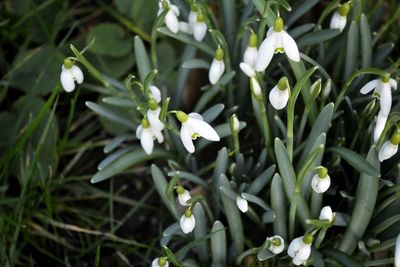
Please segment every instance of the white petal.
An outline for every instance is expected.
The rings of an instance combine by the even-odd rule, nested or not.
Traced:
[[[159,258],[155,258],[152,262],[152,267],[160,267],[160,265],[158,263]]]
[[[152,128],[153,134],[157,139],[158,143],[162,143],[164,140],[164,139],[163,135],[161,131],[157,131],[153,129]]]
[[[392,100],[390,85],[387,83],[382,87],[380,97],[380,106],[382,113],[383,116],[389,116],[390,110],[391,110]]]
[[[254,68],[258,71],[263,71],[267,68],[271,61],[274,54],[275,44],[275,36],[276,35],[272,34],[264,40],[261,44],[259,48],[256,63]]]
[[[151,110],[150,108],[147,112],[147,118],[149,122],[152,129],[156,131],[160,131],[164,129],[165,125],[161,121],[159,118],[160,112],[161,112],[161,108],[159,106],[156,110]]]
[[[140,139],[141,145],[145,152],[149,155],[152,153],[154,146],[154,142],[152,133],[150,128],[146,128],[148,129],[143,129],[142,132]]]
[[[165,23],[168,29],[173,33],[178,33],[179,29],[179,24],[178,20],[176,16],[173,12],[172,10],[169,10],[166,15],[165,18]]]
[[[188,127],[184,124],[183,123],[180,132],[180,136],[183,144],[186,149],[189,153],[193,153],[195,150],[195,148],[191,137],[191,133],[189,132]]]
[[[71,70],[74,78],[78,84],[81,84],[83,82],[84,78],[83,74],[81,70],[78,66],[74,65],[73,65]]]
[[[200,120],[204,120],[201,114],[194,112],[192,112],[188,114],[189,117],[195,119]]]
[[[137,127],[136,132],[136,138],[139,139],[140,139],[142,133],[143,127],[141,124]]]
[[[180,224],[182,231],[186,234],[192,232],[195,226],[195,219],[193,215],[188,218],[184,215],[183,214],[180,220]]]
[[[157,103],[160,103],[161,101],[161,93],[159,89],[157,87],[152,85],[152,86],[149,87],[150,91],[150,97],[154,99]]]
[[[269,99],[271,104],[275,109],[280,110],[284,108],[287,104],[289,97],[289,91],[288,89],[284,90],[281,90],[276,86],[270,91],[269,95]]]
[[[248,64],[250,66],[254,68],[257,57],[258,52],[256,47],[247,47],[244,53],[243,59],[244,63]]]
[[[191,197],[191,196],[188,190],[185,190],[183,194],[178,194],[178,200],[180,204],[181,205],[183,206],[187,206],[190,205],[185,202],[192,198]]]
[[[216,84],[222,75],[225,69],[225,66],[223,60],[218,60],[214,59],[212,62],[209,72],[209,80],[212,85]]]
[[[207,26],[206,26],[205,22],[196,22],[193,26],[193,35],[196,41],[202,41],[206,34],[207,30]]]
[[[347,17],[345,16],[340,16],[339,20],[338,21],[338,28],[342,31],[346,26],[347,21]]]
[[[272,27],[270,27],[267,32],[266,35],[266,37],[272,36],[270,35],[274,32],[274,28]]]
[[[274,235],[276,236],[273,236],[269,238],[267,238],[271,241],[276,238],[280,239],[281,243],[279,246],[276,246],[272,244],[271,245],[269,248],[269,249],[272,253],[277,254],[281,253],[284,249],[284,242],[283,238],[278,235]]]
[[[220,139],[219,135],[218,134],[214,129],[213,127],[212,127],[207,123],[201,120],[193,119],[194,118],[189,118],[187,123],[190,123],[190,125],[194,132],[198,134],[204,138],[211,141],[219,141]]]
[[[188,21],[192,28],[194,25],[196,21],[197,23],[197,12],[190,11],[188,18]]]
[[[377,118],[376,124],[374,132],[374,140],[376,143],[379,139],[384,129],[387,119],[387,117],[382,114],[382,111],[379,111]]]
[[[341,31],[345,28],[347,20],[346,16],[342,16],[337,12],[335,12],[331,19],[330,26],[331,29],[339,29]]]
[[[60,78],[63,89],[67,92],[71,92],[75,89],[75,85],[73,75],[71,71],[67,69],[63,68],[62,72],[61,73]]]
[[[397,81],[391,78],[389,81],[390,81],[390,85],[392,89],[397,90]]]
[[[317,193],[322,193],[326,192],[329,188],[331,183],[331,180],[328,174],[325,178],[322,178],[322,179],[317,175],[319,174],[315,174],[312,179],[311,184],[313,190]]]
[[[295,257],[294,259],[293,257],[293,264],[299,266],[297,265],[301,265],[305,264],[305,261],[299,258]]]
[[[296,255],[294,259],[294,260],[298,261],[302,261],[305,262],[309,258],[311,251],[311,246],[309,245],[304,244],[300,249]]]
[[[181,22],[180,20],[179,25],[179,32],[185,33],[191,35],[193,34],[192,26],[189,23],[185,22]]]
[[[246,213],[248,209],[248,204],[247,200],[241,197],[242,196],[237,196],[236,199],[236,204],[239,209],[240,210],[244,213]]]
[[[256,74],[254,68],[251,67],[251,66],[246,63],[243,62],[239,65],[241,69],[249,78],[250,76],[250,78],[255,76]]]
[[[286,54],[290,60],[297,62],[301,61],[300,60],[300,56],[298,48],[296,43],[292,37],[289,34],[284,31],[282,34],[283,41],[282,39],[284,49]]]
[[[395,267],[400,267],[400,234],[399,234],[396,240],[395,253],[394,257],[394,261]]]
[[[180,14],[179,8],[175,5],[169,4],[170,8],[175,16],[178,17]]]
[[[303,236],[296,238],[289,244],[289,246],[287,252],[289,256],[293,258],[297,254],[299,250],[304,244],[302,240],[303,238]]]
[[[391,141],[386,141],[382,146],[379,152],[379,159],[381,162],[390,158],[396,154],[398,150],[398,145],[395,145],[390,142]]]
[[[332,221],[333,217],[333,213],[331,208],[330,206],[326,206],[322,208],[320,212],[319,219],[320,220],[325,220]]]
[[[376,80],[373,80],[364,85],[360,90],[360,91],[362,94],[366,94],[368,93],[378,86],[379,83],[380,85],[380,83],[379,79],[374,79]]]

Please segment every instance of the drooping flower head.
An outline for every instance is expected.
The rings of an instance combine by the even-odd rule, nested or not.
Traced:
[[[209,79],[210,83],[214,85],[215,84],[217,83],[224,72],[225,70],[225,64],[223,58],[224,60],[224,52],[223,50],[219,45],[215,53],[215,55],[210,67],[209,74]]]
[[[379,139],[385,127],[388,117],[383,115],[382,110],[380,110],[377,116],[376,123],[374,131],[374,140],[376,143]]]
[[[379,152],[379,159],[381,162],[390,158],[396,154],[398,150],[398,148],[400,141],[400,131],[398,131],[394,133],[390,139],[383,144]]]
[[[180,13],[178,7],[174,5],[171,4],[169,0],[160,0],[159,2],[159,6],[158,17],[164,10],[168,10],[166,15],[165,18],[165,23],[167,27],[171,32],[175,34],[178,33],[179,29],[179,24],[178,17]]]
[[[344,3],[343,5],[339,5],[339,6],[337,10],[333,15],[330,22],[330,28],[333,29],[338,29],[341,31],[345,28],[347,20],[347,16],[350,10],[350,4],[348,3]]]
[[[147,118],[151,126],[151,128],[157,131],[161,131],[163,130],[165,126],[163,122],[159,119],[159,114],[160,116],[161,109],[158,105],[157,101],[155,99],[151,98],[148,101],[148,106],[149,108],[146,115],[147,115]]]
[[[236,198],[236,204],[240,211],[244,213],[246,213],[248,210],[248,204],[247,200],[242,197],[238,195]]]
[[[213,141],[219,141],[220,139],[218,134],[209,124],[204,121],[202,116],[197,113],[193,113],[187,114],[179,110],[176,114],[177,119],[182,123],[180,134],[181,139],[183,144],[189,153],[194,153],[195,149],[192,139],[193,140],[197,139],[198,137],[202,137],[208,140]]]
[[[311,247],[313,240],[313,236],[311,235],[304,235],[293,240],[290,244],[287,252],[290,257],[293,258],[293,264],[296,265],[302,265],[306,263],[311,253]]]
[[[257,47],[258,38],[256,33],[252,31],[251,31],[249,39],[248,47],[246,49],[243,56],[243,62],[250,66],[250,67],[254,68],[255,66],[256,61],[258,52]]]
[[[262,42],[259,48],[255,68],[258,71],[263,71],[267,68],[271,61],[274,53],[281,53],[285,52],[288,58],[293,61],[298,62],[300,61],[300,56],[298,48],[296,43],[292,37],[284,30],[284,25],[283,21],[281,17],[277,17],[274,22],[274,25],[268,30],[266,39]]]
[[[207,25],[206,25],[204,16],[203,12],[199,10],[200,11],[196,12],[196,20],[193,22],[192,27],[193,31],[193,35],[196,41],[200,41],[199,42],[203,40],[207,32]]]
[[[186,234],[187,234],[193,231],[195,226],[195,218],[190,209],[189,207],[182,216],[180,220],[180,226],[182,231]]]
[[[322,167],[319,167],[317,172],[313,177],[311,183],[312,189],[317,193],[323,193],[327,191],[329,189],[331,182],[330,175],[329,177],[327,168],[320,166]]]
[[[188,190],[186,190],[183,186],[179,185],[176,189],[176,191],[178,195],[178,200],[180,204],[180,205],[184,206],[188,206],[191,205],[186,202],[190,199],[191,199],[191,196]]]
[[[269,95],[269,99],[271,104],[275,109],[280,110],[284,108],[286,106],[289,99],[290,93],[290,88],[289,83],[287,77],[284,76],[279,80],[277,85],[270,91]]]
[[[155,258],[152,262],[152,267],[169,267],[169,264],[166,258],[164,257],[158,257],[160,258]]]
[[[137,137],[140,141],[142,147],[146,153],[146,154],[150,155],[152,153],[154,146],[154,139],[157,139],[158,143],[162,143],[164,140],[164,138],[161,131],[152,128],[147,118],[143,118],[141,125],[138,126],[136,130],[136,135]]]
[[[74,65],[72,61],[68,58],[66,58],[62,67],[61,76],[60,74],[60,79],[63,89],[67,92],[72,92],[75,88],[75,83],[76,81],[79,85],[80,84],[82,83],[84,78],[81,70],[78,66]]]
[[[330,206],[326,206],[322,208],[320,212],[319,219],[320,220],[328,220],[328,222],[332,222],[333,218],[333,214],[332,210]]]
[[[284,249],[284,240],[281,236],[277,235],[273,236],[266,239],[268,240],[270,244],[269,243],[269,248],[268,248],[272,253],[277,254],[281,253]]]

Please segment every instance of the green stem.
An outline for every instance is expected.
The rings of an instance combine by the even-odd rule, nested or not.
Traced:
[[[262,119],[263,125],[263,131],[265,142],[265,147],[268,149],[271,142],[270,141],[270,132],[269,123],[267,115],[267,112],[264,104],[263,101],[258,101],[260,107]]]

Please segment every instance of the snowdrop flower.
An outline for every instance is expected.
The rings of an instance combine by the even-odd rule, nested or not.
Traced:
[[[163,122],[159,119],[159,114],[160,116],[161,109],[158,105],[155,99],[151,98],[148,102],[149,109],[148,110],[146,115],[152,129],[156,131],[161,131],[163,130],[165,126]]]
[[[272,252],[272,253],[277,254],[281,253],[284,249],[284,240],[281,236],[277,235],[273,236],[266,239],[271,243],[268,249]]]
[[[193,28],[194,25],[197,21],[197,13],[198,9],[196,5],[194,4],[192,4],[191,7],[191,9],[189,13],[188,20],[189,23],[192,28]]]
[[[252,67],[246,63],[243,62],[239,65],[241,69],[250,79],[250,88],[255,97],[260,101],[262,100],[262,93],[260,85],[256,77],[256,73],[253,67]]]
[[[240,130],[240,123],[236,114],[231,115],[230,124],[232,132],[238,133]]]
[[[240,196],[237,196],[236,199],[236,204],[240,211],[244,213],[246,213],[248,210],[248,204],[247,200]]]
[[[314,175],[311,182],[312,189],[317,193],[323,193],[327,191],[330,186],[331,182],[330,175],[329,177],[327,168],[323,167],[320,167],[318,170],[317,174]]]
[[[390,158],[396,154],[398,150],[398,148],[400,141],[400,131],[399,131],[395,133],[394,133],[390,139],[383,144],[379,152],[379,156],[378,154],[379,159],[381,162]]]
[[[191,196],[188,190],[187,190],[182,186],[178,186],[176,189],[176,191],[178,195],[178,200],[180,204],[180,205],[185,206],[189,206],[189,204],[187,204],[187,202],[190,198],[191,200]]]
[[[243,62],[250,66],[250,67],[254,68],[257,57],[258,52],[257,47],[257,34],[253,32],[250,33],[250,34],[248,47],[246,49],[244,53],[243,60]]]
[[[158,87],[152,85],[149,87],[149,91],[148,96],[151,100],[151,98],[155,100],[157,104],[161,102],[161,93],[159,89],[158,88]]]
[[[289,246],[287,252],[289,256],[293,258],[293,264],[297,265],[301,265],[306,263],[310,255],[311,251],[311,245],[313,241],[313,236],[309,235],[305,235],[297,238],[292,241]]]
[[[151,267],[169,267],[169,264],[165,257],[161,257],[159,258],[155,258],[152,262],[152,263]]]
[[[320,212],[319,219],[320,220],[329,220],[327,221],[332,222],[333,218],[333,214],[332,210],[330,206],[326,206],[322,208]]]
[[[136,130],[136,135],[139,140],[140,138],[140,141],[141,145],[146,153],[146,154],[150,155],[152,153],[154,146],[154,139],[157,139],[158,143],[162,143],[164,140],[164,138],[161,132],[156,130],[151,127],[149,121],[145,117],[142,121],[141,125],[138,126]]]
[[[333,15],[330,22],[330,29],[338,29],[341,31],[345,28],[347,20],[347,14],[349,13],[350,9],[350,5],[349,3],[345,3],[345,4],[339,6],[337,10]]]
[[[400,234],[399,234],[396,240],[395,251],[394,259],[394,263],[395,267],[400,267]]]
[[[380,110],[377,116],[376,124],[374,132],[374,140],[376,143],[379,139],[383,131],[386,124],[387,118],[388,117],[383,115],[381,110]]]
[[[193,31],[193,35],[196,41],[202,41],[206,34],[207,30],[207,26],[204,19],[204,15],[201,11],[197,12],[197,17],[195,22],[194,20],[192,27]]]
[[[383,116],[388,117],[389,114],[391,109],[392,102],[391,89],[397,90],[397,84],[396,80],[393,79],[388,76],[383,76],[379,79],[376,79],[369,82],[362,87],[360,91],[362,94],[366,94],[375,89],[374,93],[380,96],[380,107]]]
[[[78,66],[74,65],[72,61],[70,59],[66,58],[62,67],[60,78],[63,89],[67,92],[72,92],[75,88],[75,80],[78,84],[82,84],[84,78],[81,70]]]
[[[296,43],[292,37],[284,30],[284,26],[283,21],[281,17],[277,17],[274,22],[274,25],[268,30],[266,39],[262,42],[259,48],[255,68],[258,71],[263,71],[267,68],[273,57],[274,53],[281,53],[285,52],[288,58],[293,61],[298,62],[300,61],[300,56],[298,48]]]
[[[218,47],[216,51],[215,56],[211,64],[209,72],[209,80],[212,85],[216,84],[224,72],[225,70],[225,64],[223,60],[224,56],[224,53],[222,48],[220,47]]]
[[[170,0],[163,0],[159,2],[159,6],[158,17],[164,10],[168,10],[167,13],[165,17],[165,23],[167,27],[171,32],[176,34],[179,30],[179,22],[177,17],[178,17],[180,13],[178,7],[174,5],[170,4]]]
[[[220,138],[216,131],[207,123],[203,119],[201,115],[197,113],[193,113],[187,114],[179,110],[176,114],[177,119],[183,124],[180,131],[180,136],[183,144],[189,153],[193,153],[195,150],[195,148],[192,140],[194,140],[198,137],[202,137],[208,140],[213,141],[219,141]]]
[[[279,80],[277,85],[270,91],[269,95],[269,99],[271,104],[275,109],[280,110],[284,108],[286,106],[289,99],[290,92],[290,88],[288,80],[285,76]]]
[[[190,210],[189,207],[182,216],[180,220],[180,226],[182,231],[186,234],[192,232],[195,226],[195,220],[194,216]]]

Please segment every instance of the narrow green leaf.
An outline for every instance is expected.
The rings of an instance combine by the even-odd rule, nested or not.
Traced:
[[[107,104],[122,108],[129,108],[133,109],[137,107],[137,104],[130,99],[129,99],[122,97],[104,97],[103,99],[102,97],[102,102]]]
[[[344,159],[353,167],[361,173],[364,173],[370,176],[374,177],[378,177],[380,176],[379,167],[375,167],[370,163],[371,159],[369,161],[365,159],[360,155],[349,149],[342,147],[334,147],[329,149],[330,150],[336,153]]]
[[[299,47],[303,47],[320,44],[337,36],[341,33],[341,31],[336,29],[327,29],[323,30],[319,30],[306,34],[300,38],[297,42]]]
[[[292,197],[295,189],[296,179],[296,175],[294,171],[290,160],[285,147],[281,140],[277,137],[275,140],[275,152],[279,169],[282,179],[284,187],[285,192],[289,199]]]
[[[201,204],[200,203],[196,203],[193,208],[193,214],[195,218],[196,222],[196,226],[194,230],[195,241],[196,240],[201,240],[205,235],[206,237],[206,218],[204,210]],[[199,258],[202,262],[206,262],[208,258],[208,244],[205,239],[197,244],[197,251]]]
[[[367,67],[371,66],[372,54],[371,29],[370,31],[370,29],[367,17],[363,14],[361,15],[360,24],[361,41],[362,55],[362,67]]]
[[[271,252],[268,248],[262,248],[257,254],[257,259],[260,261],[265,261],[269,259],[274,257],[275,255],[275,254]]]
[[[126,153],[132,150],[134,148],[130,147],[126,147],[126,148],[121,149],[113,153],[112,154],[105,158],[99,163],[97,168],[99,171],[103,169],[117,159]]]
[[[179,178],[180,178],[179,173],[178,171],[171,179],[168,183],[167,188],[166,186],[166,191],[165,193],[168,199],[171,201],[174,195],[174,189],[176,185]]]
[[[282,180],[279,174],[275,174],[272,180],[271,187],[271,206],[276,216],[273,222],[273,227],[274,233],[281,236],[285,240],[287,240],[287,220],[286,199],[283,190],[283,185]]]
[[[197,58],[193,59],[190,59],[186,61],[182,64],[182,68],[189,69],[207,69],[207,71],[210,67],[210,63],[202,59],[198,59]]]
[[[221,113],[224,109],[225,105],[223,104],[216,104],[208,109],[204,112],[202,114],[203,119],[208,123],[210,123],[214,121]]]
[[[224,225],[219,221],[215,221],[212,226],[211,233],[215,233],[211,236],[211,246],[212,260],[213,266],[226,266],[226,261],[227,251],[226,242],[227,242],[226,238],[226,234]]]
[[[346,52],[344,71],[344,78],[347,79],[351,76],[356,69],[357,67],[357,62],[359,47],[359,35],[358,24],[354,21],[352,21],[347,35]]]
[[[247,193],[242,193],[241,196],[248,201],[254,203],[258,205],[267,211],[271,210],[267,203],[260,198],[254,195]]]
[[[197,184],[205,188],[208,188],[208,185],[201,177],[194,175],[191,173],[183,171],[179,171],[179,172],[181,179],[185,179]],[[167,174],[169,175],[167,176],[173,176],[178,172],[171,172]]]
[[[163,248],[169,260],[170,261],[176,266],[183,266],[183,265],[179,260],[175,254],[167,247],[166,246],[164,247]]]
[[[100,265],[100,246],[97,246],[96,252],[95,263],[95,267],[99,267]]]
[[[103,149],[104,154],[105,153],[108,153],[112,151],[125,141],[131,137],[131,136],[127,134],[125,135],[121,135],[117,136],[111,140],[106,145]]]
[[[285,24],[288,26],[290,26],[299,19],[303,17],[307,12],[319,2],[319,0],[307,0],[303,2],[298,6],[295,7],[297,8],[294,8],[293,12],[291,12]]]
[[[257,177],[255,178],[246,191],[246,192],[250,194],[257,195],[265,186],[270,180],[275,171],[276,167],[275,165],[272,165],[268,168],[262,173]]]
[[[141,82],[144,82],[145,78],[146,78],[147,74],[151,72],[151,64],[145,47],[142,40],[139,36],[135,36],[134,39],[134,46],[136,62],[140,62],[140,64],[137,64],[139,75]]]
[[[321,252],[324,256],[328,257],[336,261],[344,267],[362,267],[362,264],[358,262],[352,257],[345,253],[335,249],[324,248]]]

